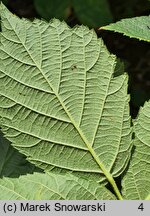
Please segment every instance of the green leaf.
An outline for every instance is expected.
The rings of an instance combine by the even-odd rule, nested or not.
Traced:
[[[72,0],[73,5],[75,12],[81,23],[82,23],[91,27],[99,27],[103,25],[110,24],[108,23],[112,22],[112,16],[109,7],[108,2],[105,0],[83,0]]]
[[[128,36],[132,38],[136,38],[140,40],[144,40],[145,41],[150,42],[150,16],[140,16],[142,17],[138,17],[132,18],[124,19],[115,23],[113,23],[109,25],[102,27],[101,28],[101,29],[113,31],[121,33],[124,35]]]
[[[56,17],[54,18],[64,19],[68,17],[68,13],[69,1],[71,0],[54,0],[56,1],[52,0],[34,0],[34,4],[37,11],[41,16],[47,20],[51,20],[49,19]]]
[[[2,28],[0,54],[0,108],[1,124],[2,130],[5,135],[20,152],[26,155],[29,160],[45,170],[53,170],[53,172],[64,172],[69,171],[81,177],[92,179],[99,181],[106,180],[111,183],[118,197],[121,198],[113,177],[119,176],[125,169],[130,158],[131,146],[131,131],[127,90],[127,75],[114,76],[116,61],[115,57],[109,53],[103,43],[102,39],[98,39],[94,32],[83,26],[70,29],[66,24],[55,19],[48,23],[35,19],[33,23],[24,19],[21,19],[11,14],[3,5],[1,11]]]
[[[123,184],[123,192],[125,199],[138,199],[142,200],[149,199],[150,201],[150,101],[145,103],[144,107],[140,109],[139,115],[137,119],[134,123],[134,128],[135,134],[134,145],[135,147],[134,152],[132,156],[132,160],[130,161],[130,165],[125,176],[124,175]]]
[[[0,179],[0,200],[98,200],[111,199],[116,200],[115,196],[104,187],[101,186],[97,183],[93,181],[88,181],[81,178],[78,178],[72,175],[58,175],[50,173],[45,174],[33,173],[35,174],[20,177],[16,179],[6,178]]]
[[[109,6],[106,0],[95,0],[93,3],[93,0],[71,0],[73,1],[67,0],[48,0],[50,1],[44,0],[34,0],[35,7],[37,11],[41,16],[47,20],[51,20],[49,19],[56,17],[54,18],[64,19],[68,18],[70,12],[69,8],[73,8],[80,22],[91,27],[97,27],[108,24],[108,23],[112,22],[112,16],[110,11]]]
[[[11,177],[17,177],[21,175],[28,174],[26,173],[31,173],[34,171],[40,171],[40,169],[36,168],[35,167],[35,166],[30,163],[26,161],[25,156],[21,154],[15,149],[11,146],[9,141],[4,138],[0,132],[0,177],[4,176]]]
[[[118,58],[117,61],[114,73],[114,76],[118,76],[123,74],[124,72],[124,64],[121,60],[121,59]]]

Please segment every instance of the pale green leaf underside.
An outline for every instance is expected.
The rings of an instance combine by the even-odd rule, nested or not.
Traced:
[[[140,40],[144,40],[145,41],[150,42],[150,16],[143,16],[139,17],[131,18],[124,19],[115,23],[110,24],[101,28],[102,29],[118,32],[123,34],[132,38],[136,38]]]
[[[150,201],[150,101],[145,103],[144,107],[140,109],[139,115],[136,121],[135,122],[135,141],[134,139],[135,150],[133,154],[132,159],[130,163],[129,169],[126,174],[123,180],[123,192],[125,199],[138,199],[142,200],[149,199]]]
[[[97,183],[93,181],[89,181],[82,179],[76,177],[72,175],[68,175],[64,176],[58,174],[56,175],[51,173],[43,174],[35,173],[31,175],[22,176],[17,179],[13,178],[6,178],[0,179],[0,200],[102,200],[106,199],[109,200],[111,199],[116,200],[115,196],[104,187],[101,186]]]
[[[129,98],[127,94],[127,74],[113,77],[113,73],[115,68],[115,57],[108,52],[101,39],[98,39],[94,32],[83,26],[70,29],[66,24],[55,19],[48,23],[36,19],[33,23],[24,19],[20,19],[11,13],[3,6],[1,6],[2,32],[1,37],[0,60],[0,112],[2,129],[7,138],[12,142],[14,147],[27,156],[30,161],[43,168],[48,170],[59,171],[66,170],[100,180],[100,176],[104,174],[100,169],[99,164],[103,166],[106,172],[110,173],[114,176],[118,176],[125,168],[130,157],[131,141],[131,134],[129,110],[128,104]]]

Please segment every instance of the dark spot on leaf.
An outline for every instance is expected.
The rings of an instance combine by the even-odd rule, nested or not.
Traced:
[[[71,70],[73,70],[77,69],[77,66],[76,65],[72,65],[71,68]]]
[[[148,26],[147,27],[150,31],[150,26]]]
[[[25,96],[25,94],[24,94],[20,92],[19,91],[19,95]]]

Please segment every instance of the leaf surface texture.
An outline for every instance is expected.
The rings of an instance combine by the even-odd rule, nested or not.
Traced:
[[[150,16],[143,16],[139,17],[131,18],[124,19],[115,23],[110,24],[106,26],[100,28],[103,29],[118,32],[123,34],[132,38],[136,38],[140,40],[144,40],[145,41],[150,42]]]
[[[99,181],[104,180],[104,176],[111,175],[115,177],[121,174],[126,167],[130,157],[131,143],[131,131],[127,90],[127,75],[114,76],[116,61],[115,57],[109,53],[103,43],[102,39],[98,39],[94,32],[83,26],[70,29],[66,24],[55,19],[48,23],[43,21],[37,20],[31,22],[24,19],[20,19],[11,13],[3,6],[1,6],[2,31],[1,36],[0,59],[0,108],[1,124],[2,130],[5,135],[20,152],[26,155],[29,160],[45,170],[52,170],[55,172],[64,172],[68,171],[81,176]]]
[[[125,199],[129,199],[146,200],[144,199],[150,200],[150,101],[145,103],[144,107],[141,108],[138,117],[134,123],[135,138],[134,141],[134,150],[130,164],[129,168],[123,180],[123,192]]]
[[[49,173],[45,174],[34,173],[33,175],[22,176],[17,179],[13,178],[6,178],[0,179],[0,200],[98,200],[111,199],[116,200],[115,196],[104,187],[99,185],[98,183],[92,181],[88,181],[81,178],[78,178],[72,175],[61,175]]]

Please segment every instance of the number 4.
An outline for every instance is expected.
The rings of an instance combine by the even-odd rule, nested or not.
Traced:
[[[143,203],[141,203],[138,208],[139,210],[143,211],[144,209]]]

